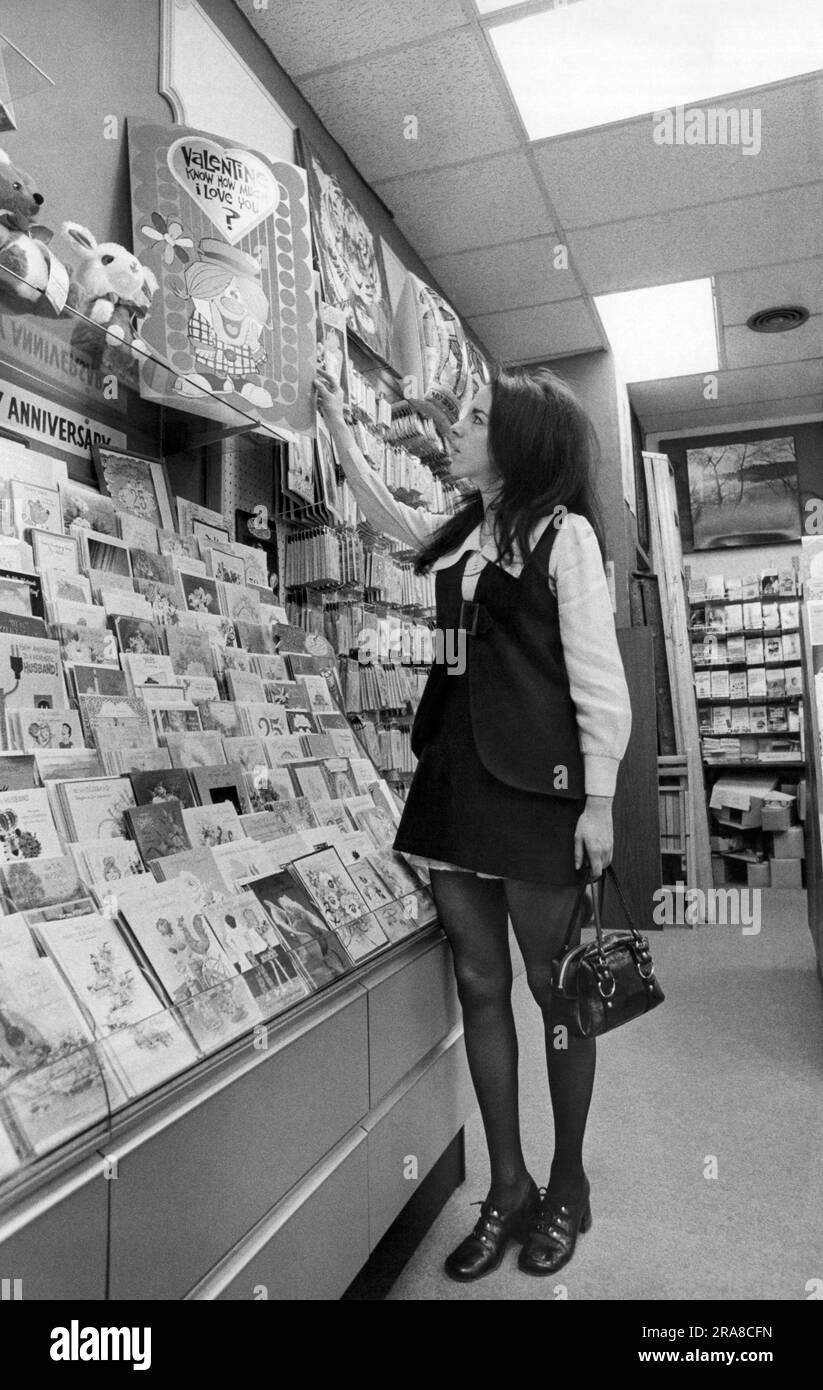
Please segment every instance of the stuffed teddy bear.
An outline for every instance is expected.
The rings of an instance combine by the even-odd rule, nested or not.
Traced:
[[[0,150],[0,309],[14,314],[37,313],[57,316],[64,307],[68,288],[67,271],[47,247],[53,233],[48,228],[33,224],[44,202],[43,195],[38,192],[31,177],[13,164],[5,151]]]
[[[112,372],[136,386],[138,365],[148,348],[140,336],[140,325],[148,312],[159,285],[154,273],[123,246],[112,242],[98,243],[92,233],[80,224],[66,221],[61,230],[80,254],[79,264],[73,269],[68,298],[68,307],[77,310],[89,323],[79,320],[72,337],[73,344],[87,352],[99,367]]]

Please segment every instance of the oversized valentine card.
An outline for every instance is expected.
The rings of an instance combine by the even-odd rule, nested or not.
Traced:
[[[178,126],[170,127],[129,124],[134,249],[141,262],[152,270],[160,285],[139,332],[155,359],[142,362],[140,382],[143,396],[232,424],[242,424],[244,416],[286,431],[314,431],[312,384],[315,366],[316,334],[307,182],[302,168],[266,157],[218,136]]]
[[[346,194],[336,176],[326,170],[302,132],[298,132],[298,153],[307,172],[314,233],[325,301],[344,312],[347,325],[362,342],[392,365],[392,313],[387,279],[380,238],[374,234],[359,208]]]

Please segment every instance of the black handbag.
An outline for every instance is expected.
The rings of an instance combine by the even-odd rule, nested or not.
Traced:
[[[630,929],[602,933],[598,885],[591,876],[595,939],[568,950],[587,887],[584,882],[574,907],[561,951],[552,964],[552,1026],[564,1025],[572,1037],[588,1038],[600,1035],[648,1012],[662,1002],[665,996],[656,975],[648,940],[637,930],[613,869],[610,864],[606,870],[614,886]]]

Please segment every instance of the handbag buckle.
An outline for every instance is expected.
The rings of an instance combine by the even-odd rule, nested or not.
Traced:
[[[600,954],[595,958],[594,971],[597,981],[598,991],[603,999],[610,998],[616,991],[616,980],[609,968],[604,956]],[[610,984],[610,988],[605,987]]]

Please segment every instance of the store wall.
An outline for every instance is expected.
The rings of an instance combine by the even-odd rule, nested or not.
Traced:
[[[314,112],[232,0],[199,0],[201,7],[222,30],[238,54],[266,87],[287,116],[306,136],[328,168],[336,174],[344,190],[358,203],[372,230],[384,238],[408,269],[435,285],[433,275],[397,227],[390,213],[380,199],[360,176],[344,150],[333,140]]]
[[[596,478],[597,496],[605,535],[607,558],[614,562],[615,578],[616,627],[630,627],[628,576],[634,562],[636,536],[632,517],[623,495],[621,464],[621,444],[618,414],[618,386],[611,350],[604,350],[551,360],[545,363],[572,387],[591,420],[599,441],[600,463]]]
[[[162,123],[171,121],[168,103],[158,93],[159,0],[61,0],[58,6],[46,0],[2,0],[2,31],[53,79],[55,85],[15,103],[19,130],[0,135],[0,144],[14,161],[33,175],[46,198],[41,220],[57,232],[65,219],[87,224],[99,240],[130,241],[127,150],[122,121],[127,114]],[[107,139],[103,122],[113,114],[121,120],[120,138]]]
[[[162,0],[61,0],[58,18],[49,0],[3,0],[3,31],[54,80],[55,86],[17,103],[18,130],[0,136],[0,144],[15,162],[32,173],[46,198],[42,220],[57,232],[65,219],[87,224],[99,240],[131,241],[126,118],[172,125],[172,108],[158,90]],[[435,279],[396,226],[389,211],[365,183],[232,0],[199,0],[201,7],[287,115],[306,135],[346,190],[359,203],[371,225],[409,269],[436,285]],[[622,495],[616,382],[611,353],[604,351],[561,359],[550,364],[572,384],[592,418],[600,441],[602,466],[597,480],[609,556],[614,562],[618,626],[629,626],[627,577],[634,546],[631,517]],[[120,122],[116,139],[107,138],[107,124],[113,116]],[[137,403],[130,403],[132,416],[147,425]],[[134,447],[146,447],[145,437],[129,439]]]
[[[794,558],[800,555],[800,543],[796,542],[777,546],[773,545],[756,547],[735,547],[691,552],[684,555],[684,564],[693,579],[719,574],[729,577],[747,577],[768,569],[791,569]]]
[[[55,86],[17,103],[18,130],[0,135],[0,147],[35,177],[46,198],[42,220],[57,231],[65,219],[87,224],[99,240],[131,241],[127,147],[123,120],[130,117],[170,125],[174,122],[170,105],[158,92],[161,21],[161,0],[61,0],[57,7],[49,0],[2,0],[2,31],[55,81]],[[373,194],[232,0],[200,0],[200,5],[298,128],[303,129],[319,154],[360,206],[373,229],[384,238],[407,267],[436,285],[432,275],[403,236],[379,198]],[[119,139],[106,139],[105,121],[114,114],[120,121]]]
[[[53,79],[54,85],[14,103],[19,129],[0,135],[0,145],[18,166],[30,173],[46,199],[41,220],[55,232],[54,252],[70,266],[75,255],[59,231],[65,220],[86,224],[98,240],[132,244],[127,136],[128,119],[172,126],[175,117],[170,101],[160,93],[161,37],[167,6],[160,0],[62,0],[58,8],[47,0],[3,0],[2,32]],[[48,320],[0,315],[0,377],[65,409],[88,413],[93,424],[123,437],[135,450],[171,454],[193,447],[195,436],[209,428],[208,419],[158,408],[121,386],[116,402],[106,399],[100,386],[85,389],[71,362],[72,320]],[[371,192],[232,0],[199,0],[203,12],[295,126],[303,130],[324,161],[360,206],[374,229],[406,267],[435,283],[377,196]],[[190,457],[171,464],[172,485],[183,495],[202,502],[208,489],[205,460]],[[68,461],[74,476],[91,479],[90,461],[76,455]],[[63,457],[60,445],[38,439],[36,448]],[[45,370],[41,364],[54,353],[64,366]]]

